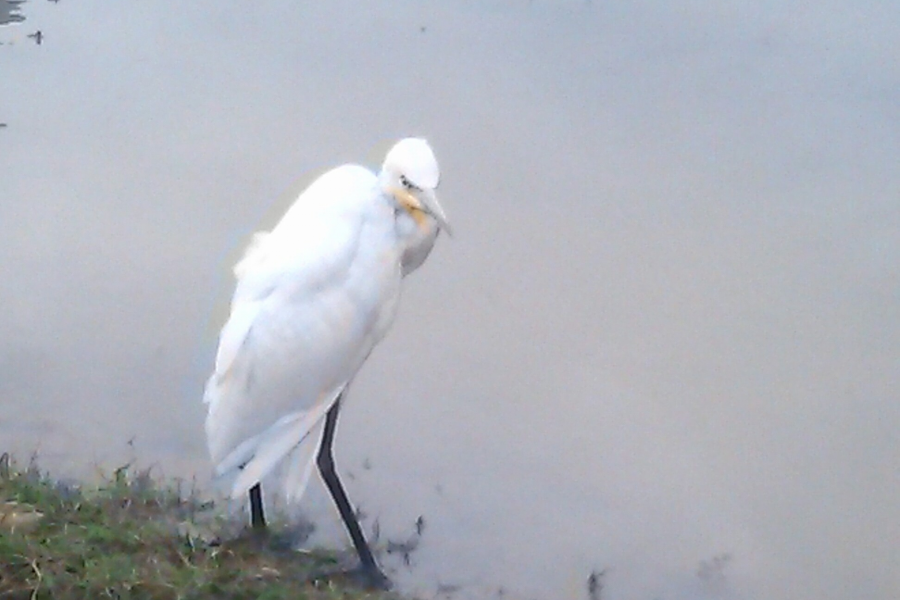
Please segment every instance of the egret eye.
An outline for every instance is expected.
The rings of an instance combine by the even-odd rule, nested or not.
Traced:
[[[418,190],[419,188],[410,181],[408,179],[406,176],[401,174],[400,177],[400,182],[404,187],[405,189],[410,190]]]

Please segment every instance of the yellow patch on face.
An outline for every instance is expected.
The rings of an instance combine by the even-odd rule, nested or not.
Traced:
[[[421,209],[421,204],[417,198],[408,191],[396,188],[391,191],[398,202],[410,215],[416,223],[423,231],[427,231],[429,222],[426,213]]]
[[[419,209],[413,208],[408,209],[410,214],[419,227],[424,231],[428,229],[428,220],[425,212]]]

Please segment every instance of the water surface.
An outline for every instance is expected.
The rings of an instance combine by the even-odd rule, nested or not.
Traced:
[[[80,476],[136,458],[168,475],[208,478],[200,399],[231,290],[229,270],[253,230],[272,225],[297,193],[322,169],[351,160],[375,166],[394,139],[414,133],[429,136],[443,167],[442,197],[456,231],[408,282],[396,327],[360,373],[341,421],[337,453],[352,496],[388,538],[404,537],[420,513],[428,527],[409,568],[395,555],[385,563],[405,589],[432,592],[442,583],[462,586],[455,597],[585,598],[588,574],[604,569],[604,599],[896,598],[900,593],[896,558],[900,536],[900,410],[897,367],[900,362],[900,117],[899,8],[888,2],[703,3],[515,2],[254,3],[241,9],[205,1],[178,5],[97,1],[23,4],[23,21],[0,31],[0,224],[0,445],[24,454],[36,449],[53,471]],[[317,487],[304,504],[320,525],[316,543],[344,544],[336,516]],[[25,37],[39,28],[45,35],[40,47]]]

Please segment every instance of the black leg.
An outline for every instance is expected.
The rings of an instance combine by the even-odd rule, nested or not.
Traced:
[[[340,405],[343,395],[343,391],[334,404],[327,413],[322,442],[317,458],[317,464],[321,475],[337,507],[341,517],[360,559],[363,573],[371,587],[386,589],[390,587],[390,582],[379,568],[367,543],[335,469],[332,450],[333,442]]]
[[[249,489],[249,491],[252,528],[256,531],[262,531],[266,529],[266,523],[262,499],[261,488],[261,484],[258,483]]]

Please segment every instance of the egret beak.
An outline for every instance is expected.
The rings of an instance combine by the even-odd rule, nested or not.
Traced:
[[[446,214],[440,204],[433,190],[426,189],[419,192],[419,198],[423,207],[424,212],[430,214],[438,223],[439,227],[445,231],[448,235],[452,237],[452,229],[448,221]]]
[[[437,221],[439,228],[447,232],[448,235],[452,236],[452,230],[445,213],[440,204],[434,192],[428,189],[418,190],[414,193],[405,189],[393,188],[392,193],[401,205],[415,217],[414,211],[418,211],[430,215]]]

